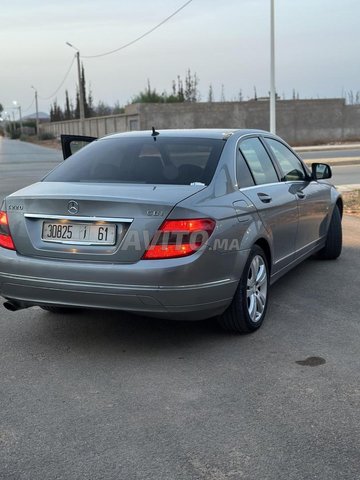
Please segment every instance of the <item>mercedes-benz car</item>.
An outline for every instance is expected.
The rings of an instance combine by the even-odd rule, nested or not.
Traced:
[[[254,332],[263,323],[268,305],[270,285],[301,261],[314,254],[323,259],[335,259],[340,255],[342,246],[341,220],[343,208],[342,196],[329,181],[331,170],[327,164],[315,163],[310,170],[292,149],[280,138],[265,131],[216,129],[155,131],[122,132],[99,139],[77,136],[62,136],[65,160],[39,182],[10,195],[2,203],[0,217],[0,293],[10,311],[38,305],[49,312],[62,312],[75,307],[112,309],[165,318],[194,320],[215,317],[226,330],[242,333]]]

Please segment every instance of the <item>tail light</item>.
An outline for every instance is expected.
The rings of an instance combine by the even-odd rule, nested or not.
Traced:
[[[6,248],[11,250],[15,250],[15,246],[12,239],[10,232],[8,221],[7,213],[4,211],[0,211],[0,247]]]
[[[213,219],[204,219],[165,220],[155,235],[143,257],[143,259],[149,260],[154,259],[164,259],[182,257],[190,255],[197,251],[208,239],[214,230],[216,223]]]

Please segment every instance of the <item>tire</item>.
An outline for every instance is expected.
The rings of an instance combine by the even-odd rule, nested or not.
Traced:
[[[217,319],[222,328],[228,331],[236,333],[245,334],[253,332],[260,328],[265,318],[268,303],[269,289],[269,269],[267,259],[265,253],[258,245],[254,245],[251,250],[238,286],[231,304],[223,314]]]
[[[333,260],[339,257],[341,253],[342,249],[342,234],[341,215],[338,207],[335,206],[330,223],[327,235],[326,240],[325,246],[317,253],[317,257],[321,259],[329,260]]]
[[[69,307],[65,307],[45,306],[40,306],[40,308],[48,312],[55,314],[68,314],[76,312],[82,310],[79,308],[80,309]]]

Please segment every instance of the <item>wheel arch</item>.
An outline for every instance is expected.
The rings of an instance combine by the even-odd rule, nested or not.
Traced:
[[[260,238],[256,240],[255,245],[258,245],[264,252],[266,256],[267,261],[269,270],[270,275],[271,274],[272,266],[272,258],[270,246],[268,242],[265,238]]]
[[[341,218],[343,217],[343,201],[341,197],[339,196],[336,201],[336,207],[340,208],[339,209]]]

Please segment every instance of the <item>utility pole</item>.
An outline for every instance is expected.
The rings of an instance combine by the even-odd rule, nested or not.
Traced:
[[[33,88],[35,92],[35,98],[36,116],[36,134],[38,137],[39,133],[39,120],[38,103],[38,94],[37,89],[33,86],[30,87]]]
[[[270,44],[271,48],[270,57],[270,132],[276,135],[276,99],[275,76],[275,29],[274,0],[270,0],[271,2],[270,14],[271,20],[271,39]]]
[[[14,111],[10,112],[12,113],[12,120],[13,118],[12,127],[12,132],[15,133],[16,131],[16,126],[15,115]]]
[[[84,109],[85,100],[84,97],[84,93],[81,76],[80,54],[79,50],[69,42],[66,42],[67,45],[76,50],[77,67],[78,73],[79,96],[79,102],[80,124],[80,134],[83,135],[84,133],[85,107]]]
[[[84,99],[84,92],[82,82],[81,74],[80,57],[80,52],[78,51],[76,52],[77,62],[78,75],[79,91],[79,105],[80,115],[81,135],[85,134],[84,133],[84,122],[85,118]]]
[[[19,104],[19,115],[20,127],[20,131],[22,135],[23,132],[22,116],[21,110],[21,107]]]

